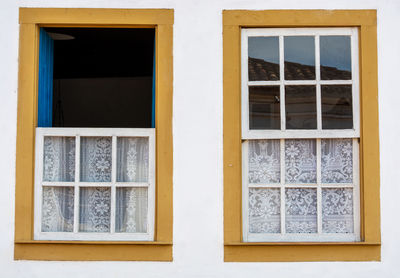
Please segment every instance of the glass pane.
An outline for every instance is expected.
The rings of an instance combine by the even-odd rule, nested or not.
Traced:
[[[65,181],[67,182],[75,180],[75,137],[44,137],[44,147],[43,170],[43,181]]]
[[[137,233],[147,233],[147,207],[148,197],[147,188],[117,188],[116,193],[116,223],[115,221],[116,232]]]
[[[81,181],[86,182],[111,182],[111,172],[112,150],[111,152],[112,141],[111,137],[81,137],[80,162],[80,175]]]
[[[322,129],[353,129],[352,104],[352,85],[321,85],[322,117]]]
[[[280,189],[273,189],[249,188],[249,233],[280,233],[281,228],[280,219]]]
[[[353,188],[331,188],[329,189],[322,189],[322,231],[325,233],[354,233],[353,203]]]
[[[248,70],[249,80],[252,81],[280,80],[279,69],[279,37],[248,37]]]
[[[249,89],[249,119],[250,129],[280,129],[280,91],[279,86],[258,86],[254,87],[252,85]]]
[[[286,118],[286,129],[316,129],[317,127],[316,97],[316,86],[285,86],[285,96]]]
[[[249,183],[280,183],[280,140],[249,140],[249,149],[248,153],[249,157]]]
[[[322,178],[322,183],[353,183],[353,150],[352,139],[321,139],[321,156]]]
[[[149,145],[148,138],[138,137],[122,137],[117,139],[117,182],[148,182],[149,166]]]
[[[285,225],[287,233],[317,233],[317,190],[309,188],[289,188],[285,190],[286,194],[286,225]]]
[[[291,36],[287,37],[284,37],[284,44],[285,80],[315,80],[315,48],[314,37],[310,36]]]
[[[110,223],[111,193],[111,189],[102,187],[84,187],[80,189],[80,201],[79,214],[79,232],[110,232]]]
[[[316,155],[316,141],[313,139],[302,139],[298,140],[285,140],[285,171],[286,169],[285,177],[286,183],[316,183],[316,170],[317,166]]]
[[[321,80],[351,80],[351,47],[350,36],[320,36],[320,46]]]
[[[43,187],[42,214],[42,226],[41,228],[42,232],[73,232],[74,218],[74,187]]]

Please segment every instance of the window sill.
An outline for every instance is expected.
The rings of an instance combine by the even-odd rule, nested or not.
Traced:
[[[14,247],[15,249],[14,260],[41,260],[45,261],[49,260],[56,261],[172,261],[172,242],[162,242],[158,241],[148,242],[105,241],[100,242],[98,241],[36,241],[32,240],[22,241],[15,241]]]
[[[283,246],[306,246],[310,245],[310,246],[341,245],[358,245],[356,246],[365,245],[381,245],[381,243],[379,242],[229,242],[224,244],[226,246],[278,246],[276,245]]]
[[[294,262],[317,261],[380,261],[380,252],[381,242],[251,242],[247,243],[243,242],[229,242],[224,244],[224,262]]]

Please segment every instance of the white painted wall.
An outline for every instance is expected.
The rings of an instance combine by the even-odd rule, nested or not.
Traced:
[[[400,255],[399,220],[400,174],[399,168],[400,146],[396,144],[400,135],[399,117],[400,90],[398,85],[400,66],[400,0],[249,0],[245,1],[233,0],[91,0],[0,0],[0,125],[0,220],[0,277],[135,277],[311,277],[400,277]],[[18,7],[34,7],[162,8],[175,8],[174,43],[174,110],[173,121],[174,143],[174,259],[173,263],[149,262],[57,262],[13,261],[15,168],[18,44]],[[223,263],[222,111],[222,9],[297,9],[378,9],[379,88],[381,168],[382,262],[269,263]]]

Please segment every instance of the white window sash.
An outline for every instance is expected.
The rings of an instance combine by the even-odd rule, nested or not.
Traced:
[[[358,139],[353,139],[353,183],[321,183],[321,140],[317,139],[316,149],[317,157],[317,182],[313,184],[285,184],[285,162],[284,139],[281,139],[280,148],[280,160],[281,168],[280,183],[270,184],[249,184],[249,178],[248,174],[249,170],[249,157],[248,155],[249,145],[247,140],[242,143],[242,205],[242,229],[244,242],[297,242],[301,241],[310,242],[325,242],[360,241],[360,205],[359,172],[359,148]],[[285,228],[285,188],[317,188],[317,233],[312,234],[296,233],[286,233]],[[249,201],[248,197],[250,188],[280,188],[280,203],[281,233],[249,233]],[[353,188],[353,233],[322,233],[322,188]]]
[[[286,28],[261,28],[259,29],[242,29],[241,44],[241,87],[242,91],[241,103],[242,139],[268,139],[291,138],[355,138],[360,137],[359,81],[358,34],[357,28]],[[317,129],[309,130],[286,130],[285,101],[285,96],[284,85],[316,85],[317,121]],[[351,50],[352,80],[320,80],[320,53],[319,36],[344,35],[350,36],[351,40]],[[279,50],[280,80],[276,81],[248,81],[248,37],[268,37],[270,36],[279,36]],[[352,100],[353,122],[353,129],[342,129],[338,130],[326,129],[322,129],[321,96],[321,85],[342,85],[344,84],[352,85]],[[280,130],[250,130],[249,125],[249,86],[267,86],[270,85],[280,86],[280,116],[281,126]],[[316,80],[284,80],[284,36],[315,36],[315,68]]]
[[[34,227],[34,240],[67,240],[102,241],[154,241],[155,203],[155,128],[36,128],[35,166]],[[41,232],[42,218],[42,203],[43,193],[42,189],[45,185],[53,187],[62,186],[67,186],[74,187],[74,227],[73,232]],[[139,182],[116,182],[116,175],[117,147],[117,137],[147,137],[149,140],[149,174],[147,183]],[[148,191],[147,210],[147,233],[139,233],[115,232],[115,217],[116,187],[146,187]],[[43,174],[43,169],[44,137],[48,136],[75,137],[75,182],[45,182],[42,180]],[[111,182],[80,182],[80,137],[112,137],[112,175]],[[111,187],[110,233],[85,232],[79,232],[79,187]]]

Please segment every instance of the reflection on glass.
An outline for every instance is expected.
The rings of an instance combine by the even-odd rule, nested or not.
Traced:
[[[320,51],[321,73],[321,80],[351,80],[351,49],[350,36],[320,36]]]
[[[279,86],[250,86],[249,89],[249,119],[250,129],[280,129],[280,91]]]
[[[284,38],[284,49],[285,71],[285,80],[315,80],[315,48],[314,37],[310,36],[289,36]]]
[[[279,37],[248,37],[248,73],[250,81],[280,80],[279,71]]]
[[[322,129],[349,129],[353,128],[352,105],[352,85],[325,85],[321,86],[322,114]]]
[[[285,96],[286,118],[286,129],[317,129],[316,106],[316,87],[312,85],[308,85],[306,86],[285,86]]]

